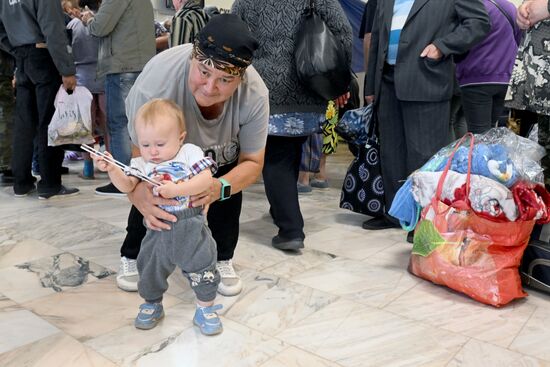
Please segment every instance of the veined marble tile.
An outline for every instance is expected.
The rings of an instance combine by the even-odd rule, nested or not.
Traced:
[[[28,302],[22,305],[27,308],[75,338],[81,342],[101,335],[126,325],[132,325],[138,312],[139,306],[143,301],[136,292],[127,292],[119,290],[116,286],[114,277],[109,277],[72,290],[55,294]],[[165,293],[163,302],[166,308],[182,301]]]
[[[341,367],[334,362],[328,361],[318,356],[309,353],[294,347],[289,347],[259,367]]]
[[[25,262],[57,254],[63,251],[48,245],[40,241],[26,238],[11,228],[0,227],[0,269],[4,268]]]
[[[4,279],[0,286],[0,292],[20,303],[28,301],[36,298],[83,285],[83,284],[107,277],[113,274],[114,272],[75,255],[68,253],[62,253],[60,254],[16,265],[16,266],[0,270],[0,278]]]
[[[70,247],[77,243],[95,240],[115,234],[123,231],[122,229],[108,224],[90,219],[62,208],[45,206],[24,215],[18,214],[4,219],[4,225],[11,227],[28,237],[40,240],[50,245],[60,248]]]
[[[292,281],[332,294],[342,296],[375,307],[383,306],[417,284],[418,280],[403,270],[395,269],[370,263],[366,260],[361,261],[338,258],[333,261],[322,264],[294,277]]]
[[[490,344],[472,339],[464,345],[460,351],[446,367],[459,367],[463,366],[474,367],[485,367],[489,366],[510,367],[546,367],[550,366],[550,362],[546,362],[532,357],[527,356]]]
[[[344,229],[332,227],[320,231],[316,233],[306,237],[305,246],[324,252],[352,259],[361,260],[367,257],[395,244],[394,240],[381,237],[374,240],[365,236],[365,233],[351,233]]]
[[[125,231],[89,241],[74,243],[73,245],[65,247],[65,250],[116,272],[119,270],[120,262],[120,249],[125,237],[126,232]]]
[[[534,356],[550,362],[550,349],[549,345],[550,335],[550,310],[546,307],[539,306],[524,327],[510,345],[510,349],[528,355]]]
[[[533,313],[536,308],[523,301],[515,301],[501,308],[484,305],[467,297],[441,286],[437,286],[426,281],[424,281],[417,286],[395,300],[384,309],[399,315],[480,340],[504,347],[508,347]],[[546,336],[550,337],[550,330]]]
[[[58,329],[33,313],[27,310],[14,310],[16,311],[0,312],[0,324],[2,327],[2,331],[0,334],[0,354],[24,345],[46,337],[59,332]]]
[[[104,197],[97,195],[92,195],[93,200],[77,206],[77,208],[68,206],[68,210],[76,211],[79,215],[112,225],[120,228],[125,229],[127,225],[128,215],[130,211],[131,203],[125,198]]]
[[[251,220],[240,224],[239,237],[239,242],[243,241],[244,242],[252,243],[271,247],[271,241],[272,237],[276,235],[278,230],[276,226],[272,222],[266,221],[262,219],[257,219],[255,220]]]
[[[527,303],[537,306],[545,308],[549,308],[550,306],[550,294],[546,294],[546,293],[529,288],[524,288],[524,291],[528,292]]]
[[[207,366],[230,367],[256,367],[268,360],[286,347],[283,342],[221,317],[225,330],[219,335],[212,337],[203,336],[195,327],[186,329],[177,337],[166,342],[161,343],[153,347],[149,353],[141,356],[137,355],[133,358],[137,367],[182,367],[202,367]]]
[[[325,226],[336,226],[347,231],[351,233],[367,233],[362,227],[362,223],[371,217],[364,215],[355,213],[348,210],[338,208],[334,211],[330,212],[323,216],[317,217],[316,220],[319,223]],[[368,231],[371,233],[374,231]]]
[[[104,357],[90,349],[85,347],[74,339],[62,333],[56,333],[56,334],[0,355],[0,365],[7,367],[33,366],[40,367],[115,367],[116,365]]]
[[[289,327],[277,336],[284,341],[346,367],[389,366],[445,366],[467,341],[466,337],[439,329],[392,314],[388,312],[345,300],[341,300],[333,303],[293,326]]]
[[[132,365],[140,357],[159,349],[159,345],[166,346],[170,344],[186,329],[194,327],[192,321],[195,310],[195,302],[190,303],[180,303],[174,306],[165,308],[165,317],[156,327],[150,330],[138,330],[133,325],[127,325],[87,341],[83,344],[100,353],[120,365]]]
[[[235,254],[233,259],[233,263],[238,265],[257,270],[261,270],[281,262],[300,256],[300,254],[286,253],[280,250],[275,249],[270,245],[255,243],[245,239],[240,236],[239,242],[235,250]]]
[[[247,270],[240,272],[242,280],[246,285],[238,300],[225,311],[224,316],[266,334],[274,336],[288,327],[295,324],[301,320],[325,307],[335,301],[338,297],[309,288],[272,275]]]
[[[263,269],[262,271],[266,273],[285,278],[290,279],[297,275],[317,266],[324,263],[334,260],[336,256],[328,253],[308,248],[306,244],[306,248],[301,251],[301,255],[297,256],[288,256],[285,260]]]
[[[0,294],[0,313],[3,312],[8,312],[20,310],[23,308],[20,306],[14,301],[7,297],[2,294]]]

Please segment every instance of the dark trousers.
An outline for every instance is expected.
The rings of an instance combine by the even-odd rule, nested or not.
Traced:
[[[217,260],[220,261],[232,259],[238,241],[239,229],[239,219],[241,211],[242,201],[242,193],[240,192],[223,201],[217,201],[211,204],[207,215],[208,225],[216,242],[217,248]],[[121,248],[121,255],[131,259],[137,259],[140,249],[142,241],[146,233],[146,229],[143,223],[143,215],[132,205],[128,219],[127,234],[125,239]],[[219,177],[224,175],[232,169],[236,164],[220,167],[214,176]]]
[[[48,127],[55,110],[54,104],[55,96],[62,82],[59,74],[47,49],[38,49],[33,45],[16,48],[16,60],[17,70],[16,74],[17,86],[16,111],[13,135],[13,148],[12,169],[14,176],[14,193],[19,194],[26,193],[33,185],[33,178],[31,174],[31,167],[33,152],[33,141],[36,135],[41,180],[38,184],[38,192],[43,193],[59,192],[61,185],[61,164],[63,160],[63,150],[58,147],[49,147],[47,139]]]
[[[15,103],[13,90],[11,83],[13,76],[0,75],[0,172],[11,169],[12,151],[13,116],[13,112]]]
[[[439,150],[450,142],[449,133],[450,101],[433,102],[402,101],[397,99],[393,80],[393,68],[384,71],[381,87],[380,95],[378,99],[378,111],[381,159],[381,168],[384,186],[387,211],[390,208],[396,193],[407,178],[413,171],[419,168]]]
[[[461,87],[462,99],[463,107],[468,127],[468,131],[476,134],[485,132],[495,125],[504,110],[504,100],[508,86],[503,84],[482,84],[478,85],[474,85]]]
[[[306,140],[308,136],[298,137],[268,136],[267,140],[263,172],[263,177],[266,194],[270,207],[270,211],[275,223],[279,229],[279,236],[289,239],[304,239],[305,235],[303,231],[304,221],[301,213],[298,199],[297,184],[303,144]]]

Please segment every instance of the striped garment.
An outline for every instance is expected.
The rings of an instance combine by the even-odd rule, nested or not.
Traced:
[[[414,0],[395,0],[393,11],[393,15],[389,40],[388,48],[388,52],[386,61],[388,64],[395,65],[397,57],[400,34],[403,27],[404,26],[411,9],[414,3]]]
[[[172,47],[187,43],[193,43],[195,38],[198,33],[206,24],[210,18],[208,14],[199,6],[195,5],[191,0],[186,5],[179,10],[173,17],[172,22],[170,40],[170,47]]]

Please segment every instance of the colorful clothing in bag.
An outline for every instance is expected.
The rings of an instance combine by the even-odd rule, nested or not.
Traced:
[[[471,175],[470,185],[470,193],[469,197],[471,206],[474,211],[481,216],[488,218],[497,219],[502,219],[506,221],[515,221],[518,217],[518,209],[514,201],[512,193],[503,185],[491,179],[477,175]],[[418,171],[411,175],[412,184],[411,193],[415,200],[422,207],[428,206],[434,197],[442,172],[422,172]],[[465,187],[467,175],[459,173],[449,170],[442,189],[441,199],[444,203],[452,205],[455,201],[464,199]]]

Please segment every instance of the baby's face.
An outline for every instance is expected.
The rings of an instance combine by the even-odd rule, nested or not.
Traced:
[[[155,120],[154,124],[146,124],[141,121],[137,121],[136,126],[137,140],[138,138],[140,152],[143,159],[148,162],[156,164],[173,159],[177,154],[184,140],[185,133],[181,132],[175,121],[167,117],[161,116]]]

